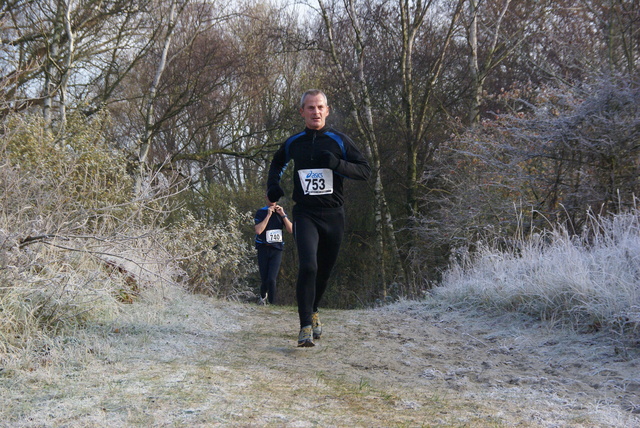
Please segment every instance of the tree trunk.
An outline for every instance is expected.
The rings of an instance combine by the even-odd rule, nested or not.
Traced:
[[[424,16],[425,8],[421,8],[419,4],[415,11],[413,23],[410,10],[411,6],[409,0],[403,0],[399,2],[400,10],[402,34],[401,68],[402,82],[402,104],[404,109],[405,131],[405,141],[407,153],[407,171],[406,175],[407,203],[407,215],[410,216],[414,214],[417,209],[417,163],[416,144],[414,143],[415,131],[413,95],[413,69],[412,65],[413,55],[413,48],[416,32],[420,28]]]
[[[61,72],[60,89],[60,114],[61,130],[65,128],[67,119],[66,114],[67,92],[68,82],[74,58],[75,44],[74,34],[72,30],[71,21],[71,2],[65,3],[65,1],[61,0],[58,7],[64,7],[64,26],[67,39],[67,49],[64,67]]]
[[[448,47],[453,37],[455,27],[461,12],[464,0],[459,0],[454,10],[449,26],[448,32],[436,61],[428,72],[430,77],[418,104],[413,100],[417,98],[413,84],[413,71],[412,67],[414,42],[423,23],[428,10],[432,5],[431,1],[424,4],[419,0],[412,8],[412,2],[405,0],[399,1],[402,31],[402,57],[401,61],[402,73],[402,98],[404,109],[406,151],[407,149],[407,175],[406,179],[407,199],[407,216],[411,217],[417,212],[418,196],[418,172],[417,157],[419,148],[426,136],[430,97],[440,75]]]
[[[469,4],[470,24],[468,32],[468,42],[470,49],[469,68],[471,83],[471,97],[468,117],[468,121],[470,124],[477,123],[479,119],[479,109],[481,101],[482,87],[479,74],[478,51],[477,24],[477,0],[469,0]]]
[[[496,50],[502,22],[510,5],[511,0],[505,0],[503,7],[493,26],[494,30],[491,42],[484,56],[485,59],[481,67],[479,60],[478,33],[478,0],[469,0],[469,9],[470,19],[468,33],[468,42],[470,50],[469,65],[471,83],[470,98],[470,103],[468,115],[468,120],[469,124],[477,123],[480,119],[480,106],[482,102],[483,85],[490,71],[497,67],[507,55],[519,45],[524,36],[523,35],[515,37],[515,41],[510,49],[506,51],[500,56],[496,57]]]
[[[159,83],[166,66],[167,58],[175,25],[177,0],[173,0],[171,4],[167,26],[160,60],[157,66],[155,75],[151,86],[149,89],[149,93],[146,105],[145,122],[144,132],[140,140],[138,157],[139,167],[138,176],[136,177],[135,190],[135,197],[140,196],[142,191],[142,184],[146,175],[146,164],[153,134],[154,118],[155,111],[154,106],[157,94]]]
[[[349,0],[345,4],[349,13],[352,27],[356,35],[353,47],[356,51],[357,63],[357,88],[351,88],[342,64],[338,56],[333,36],[333,27],[324,4],[322,0],[318,0],[322,15],[328,34],[332,59],[349,97],[355,122],[361,134],[365,137],[367,154],[371,160],[374,174],[375,218],[377,236],[378,256],[378,265],[380,281],[380,291],[383,298],[388,294],[385,256],[386,250],[391,251],[394,261],[393,276],[403,282],[405,277],[397,244],[391,215],[388,209],[382,178],[378,143],[375,135],[371,101],[368,86],[364,72],[364,64],[365,54],[364,45],[360,38],[360,27],[355,10],[353,1]],[[359,104],[356,93],[361,94],[361,99]]]
[[[44,126],[46,131],[51,131],[53,119],[53,102],[55,95],[58,90],[58,68],[56,63],[59,54],[61,39],[61,34],[63,30],[62,24],[63,22],[61,2],[59,2],[56,12],[55,20],[53,24],[53,31],[47,53],[47,58],[45,70],[45,76],[43,102],[43,112]]]

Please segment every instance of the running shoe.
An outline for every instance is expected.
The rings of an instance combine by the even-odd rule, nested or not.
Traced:
[[[298,347],[311,347],[315,346],[315,345],[312,339],[313,335],[312,326],[310,325],[302,328],[301,329],[298,338]]]
[[[259,296],[258,303],[260,305],[267,305],[268,303],[268,293],[264,298],[260,297]]]
[[[313,339],[320,339],[320,338],[322,334],[322,325],[320,322],[319,317],[319,313],[315,311],[312,315],[312,321]]]

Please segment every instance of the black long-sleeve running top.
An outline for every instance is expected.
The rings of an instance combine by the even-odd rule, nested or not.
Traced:
[[[275,185],[279,185],[281,177],[290,160],[294,160],[294,184],[293,199],[297,204],[308,207],[326,207],[330,208],[342,206],[344,201],[343,194],[343,186],[344,178],[360,180],[367,180],[371,173],[371,169],[367,161],[349,137],[328,127],[317,130],[307,128],[302,132],[292,136],[285,141],[276,152],[270,165],[267,188]],[[327,154],[323,151],[330,151],[339,160],[332,170],[326,162]]]

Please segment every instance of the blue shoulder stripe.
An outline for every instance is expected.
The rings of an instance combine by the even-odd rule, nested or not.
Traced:
[[[336,141],[342,151],[343,159],[346,160],[346,151],[342,137],[334,132],[329,131],[324,134],[331,138],[335,141]]]
[[[289,149],[292,142],[296,139],[305,134],[305,132],[304,131],[292,136],[285,141],[285,151],[286,159],[285,166],[290,160],[290,154]]]
[[[256,216],[255,218],[254,216],[254,221],[255,221],[257,225],[257,223],[262,221],[264,219],[260,219]],[[268,208],[268,206],[264,206],[258,210],[258,212],[267,210]],[[257,213],[255,214],[257,215]]]

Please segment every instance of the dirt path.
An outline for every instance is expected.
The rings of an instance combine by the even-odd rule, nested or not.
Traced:
[[[635,349],[618,348],[604,337],[564,333],[516,320],[491,318],[408,302],[377,310],[349,311],[328,310],[320,311],[326,332],[316,348],[295,348],[297,316],[294,308],[223,302],[176,293],[146,310],[144,304],[129,305],[122,316],[110,323],[97,326],[33,357],[30,361],[6,365],[0,373],[1,426],[116,427],[120,426],[195,427],[221,426],[328,427],[462,427],[640,427],[640,360]]]

